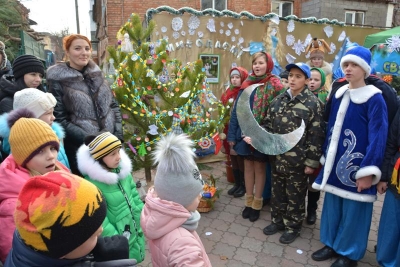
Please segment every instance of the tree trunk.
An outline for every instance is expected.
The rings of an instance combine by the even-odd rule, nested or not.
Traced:
[[[151,156],[147,154],[146,153],[144,160],[144,164],[145,174],[146,182],[148,183],[152,181],[151,169],[152,163]]]

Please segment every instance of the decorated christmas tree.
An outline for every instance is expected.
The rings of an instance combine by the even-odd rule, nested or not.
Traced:
[[[135,169],[145,168],[146,181],[151,181],[151,168],[153,164],[150,153],[158,140],[171,132],[188,134],[196,144],[196,154],[201,157],[210,154],[217,154],[221,146],[220,133],[229,116],[229,106],[225,107],[216,99],[208,85],[201,60],[182,64],[179,60],[170,58],[167,48],[168,40],[160,40],[148,41],[155,26],[153,20],[144,29],[138,15],[132,14],[127,23],[120,28],[118,35],[118,48],[109,47],[109,66],[106,72],[121,109],[124,127],[124,139],[127,151],[131,157]]]

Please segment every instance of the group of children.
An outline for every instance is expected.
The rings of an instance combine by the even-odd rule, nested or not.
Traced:
[[[338,256],[332,267],[355,266],[365,253],[372,215],[372,205],[376,198],[376,192],[384,193],[391,180],[390,190],[386,195],[378,235],[377,256],[378,262],[384,266],[397,266],[400,262],[400,253],[398,224],[399,194],[399,168],[400,164],[398,148],[400,144],[399,119],[399,111],[394,121],[386,148],[390,118],[387,105],[393,106],[382,94],[385,90],[366,83],[370,76],[371,54],[369,50],[360,46],[350,47],[341,61],[341,66],[346,82],[329,96],[329,107],[324,107],[328,98],[332,71],[329,65],[322,59],[327,48],[324,41],[314,38],[309,48],[310,54],[310,61],[306,63],[289,64],[277,82],[271,73],[272,63],[269,55],[263,52],[255,53],[253,57],[252,72],[241,86],[235,85],[240,91],[232,98],[235,102],[228,127],[227,141],[230,146],[230,152],[244,159],[244,166],[246,194],[242,216],[253,221],[258,220],[260,208],[260,198],[267,176],[265,170],[265,161],[271,164],[272,187],[271,208],[272,223],[262,230],[268,236],[284,230],[279,242],[286,244],[293,242],[299,234],[304,218],[308,224],[315,224],[317,205],[321,191],[326,191],[321,220],[321,242],[326,246],[312,254],[312,259],[319,262]],[[282,136],[297,130],[304,121],[305,129],[297,144],[288,151],[277,155],[267,155],[252,146],[252,137],[244,135],[241,127],[247,127],[247,123],[238,120],[237,111],[245,109],[237,100],[245,88],[254,83],[263,83],[250,95],[250,107],[256,120],[267,132]],[[230,74],[232,84],[238,80],[235,67]],[[236,180],[232,192],[241,185]],[[308,195],[307,216],[305,206]]]

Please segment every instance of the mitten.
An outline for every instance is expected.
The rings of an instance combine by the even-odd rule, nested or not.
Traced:
[[[115,235],[110,237],[99,237],[96,245],[92,252],[95,261],[98,262],[108,261],[122,259],[129,259],[129,246],[128,239],[121,235]]]

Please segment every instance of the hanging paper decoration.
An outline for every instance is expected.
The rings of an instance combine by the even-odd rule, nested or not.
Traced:
[[[177,31],[173,32],[173,38],[178,39],[180,36],[179,32],[175,32]]]
[[[265,46],[264,48],[263,42],[250,42],[250,46],[249,49],[250,55],[252,55],[257,52],[265,51]]]
[[[183,29],[180,33],[183,38],[186,34],[186,33]]]
[[[142,142],[140,145],[138,152],[139,156],[145,156],[147,153],[145,146],[146,145]]]
[[[312,38],[311,34],[309,33],[305,39],[304,44],[305,45],[307,45],[311,42]]]
[[[328,38],[332,36],[333,34],[333,27],[331,25],[327,25],[329,26],[324,27],[324,31],[326,35]]]
[[[293,45],[295,41],[295,37],[292,35],[290,34],[286,36],[286,43],[288,46],[292,46]]]
[[[137,54],[133,54],[131,58],[132,61],[134,61],[138,60],[139,56]]]
[[[305,48],[303,42],[300,40],[298,40],[296,44],[295,42],[292,48],[294,51],[295,49],[295,53],[300,56],[301,53],[304,52],[305,52]]]
[[[278,25],[279,25],[280,21],[279,16],[276,14],[274,14],[270,19],[271,21]]]
[[[166,31],[167,33],[167,27],[163,26],[162,28],[161,26],[161,32],[165,33]]]
[[[202,38],[204,35],[202,31],[198,31],[198,33],[197,33],[199,38]]]
[[[108,74],[110,75],[114,75],[116,74],[116,70],[114,66],[114,59],[110,58],[109,61],[109,67]]]
[[[181,98],[185,98],[189,97],[190,93],[190,91],[187,91],[180,95]]]
[[[231,22],[227,24],[228,28],[231,29],[233,28],[233,23]]]
[[[209,19],[207,25],[207,29],[211,32],[216,32],[215,25],[215,20],[213,19]]]
[[[345,31],[341,31],[343,32],[339,35],[338,40],[340,42],[341,42],[346,38],[346,34]]]
[[[230,30],[226,30],[225,34],[227,35],[225,36],[230,36],[231,35],[231,31]]]
[[[129,35],[130,34],[126,33],[124,35],[124,43],[121,47],[121,51],[128,53],[132,52],[133,50],[134,52],[132,44],[130,40]]]
[[[286,55],[286,59],[289,64],[294,63],[296,59],[297,58],[291,55],[292,54],[287,53]]]
[[[193,29],[189,29],[189,35],[195,35],[196,31]]]
[[[196,30],[200,25],[200,20],[197,16],[193,15],[192,14],[188,21],[188,25],[189,29],[194,30]]]
[[[331,51],[327,54],[334,54],[336,50],[336,45],[335,44],[331,42],[330,47]]]
[[[234,32],[237,36],[240,32],[239,29],[235,29]]]
[[[149,131],[145,132],[152,135],[158,135],[158,130],[157,132],[158,127],[156,125],[153,124],[148,126],[149,127]]]
[[[176,17],[172,19],[172,28],[174,31],[178,31],[182,29],[183,23],[183,21],[181,17]]]
[[[295,28],[295,24],[293,20],[290,20],[288,23],[287,27],[287,31],[289,32],[293,32]]]

